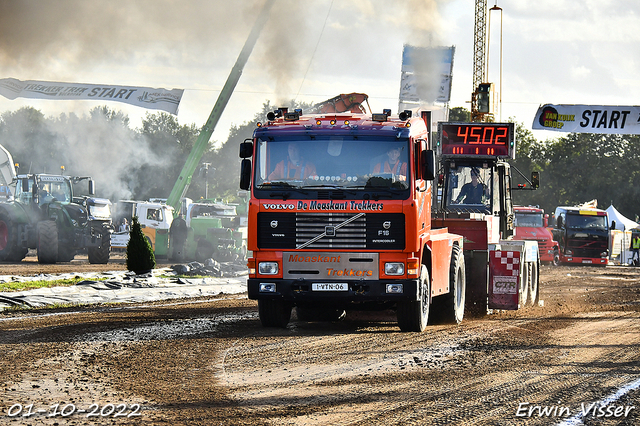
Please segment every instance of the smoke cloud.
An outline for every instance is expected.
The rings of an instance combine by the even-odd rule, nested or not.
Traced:
[[[221,88],[223,81],[197,81],[198,75],[194,70],[215,69],[224,64],[230,70],[263,5],[263,0],[230,1],[226,0],[123,0],[97,1],[73,0],[40,1],[34,0],[0,0],[0,77],[36,80],[116,84],[188,89],[199,84],[214,84]],[[373,45],[374,40],[384,39],[384,33],[401,33],[409,44],[427,47],[438,43],[439,20],[438,2],[434,0],[416,0],[394,3],[382,0],[328,1],[305,2],[290,0],[277,0],[272,10],[250,61],[258,64],[268,78],[277,103],[293,98],[304,86],[304,79],[309,70],[321,79],[324,68],[369,77],[376,74],[377,69],[363,69],[359,64],[372,55],[381,64],[389,60],[389,48],[398,57],[403,46]],[[126,171],[162,163],[162,156],[139,140],[132,140],[130,134],[114,132],[107,124],[78,125],[74,134],[65,136],[71,149],[65,153],[67,162],[86,169],[107,192],[127,198],[126,188],[134,187],[139,183],[114,180],[114,176],[127,176]],[[94,75],[105,75],[105,70],[113,71],[114,76],[127,76],[127,81],[95,81]],[[74,175],[86,173],[79,169]],[[399,64],[396,79],[400,76]]]

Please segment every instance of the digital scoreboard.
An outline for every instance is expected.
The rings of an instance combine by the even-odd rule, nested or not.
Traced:
[[[438,125],[438,141],[437,150],[439,155],[452,156],[477,157],[507,157],[514,158],[515,148],[515,130],[514,123],[476,123],[470,122],[458,123],[440,122]]]

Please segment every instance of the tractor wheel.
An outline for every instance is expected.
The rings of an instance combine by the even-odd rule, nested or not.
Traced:
[[[101,244],[99,247],[88,247],[88,259],[90,264],[107,264],[109,260],[111,247],[110,240],[110,233],[107,231],[102,231]]]
[[[258,305],[259,317],[263,327],[273,327],[286,328],[291,316],[292,306],[290,303],[280,300],[258,300]]]
[[[26,256],[28,249],[24,248],[18,246],[17,235],[17,228],[13,223],[9,214],[4,211],[0,211],[0,261],[20,262]]]
[[[49,264],[56,263],[58,256],[58,233],[56,221],[47,221],[40,221],[37,226],[38,243],[37,248],[37,252],[38,262],[42,264]]]
[[[462,322],[464,315],[466,286],[464,257],[462,251],[458,245],[453,246],[450,267],[450,279],[449,283],[450,293],[434,298],[432,305],[432,317],[434,317],[434,322],[448,324],[458,324]]]
[[[398,303],[397,310],[397,321],[402,332],[422,332],[426,327],[428,321],[429,315],[430,294],[431,292],[429,274],[425,265],[421,265],[419,284],[419,289],[418,300],[414,301],[403,301]]]

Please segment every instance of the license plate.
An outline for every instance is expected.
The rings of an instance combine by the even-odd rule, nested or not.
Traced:
[[[583,262],[581,263],[591,264],[592,262],[592,260],[585,259],[581,261]]]
[[[348,291],[348,284],[346,283],[312,283],[312,290],[315,291]]]

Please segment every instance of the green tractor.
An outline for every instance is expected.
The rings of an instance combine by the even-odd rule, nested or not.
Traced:
[[[43,174],[26,174],[16,176],[10,187],[13,195],[0,203],[0,261],[21,261],[26,255],[29,249],[37,249],[38,263],[69,262],[81,250],[87,249],[89,262],[93,264],[108,264],[110,253],[110,236],[113,231],[110,208],[112,203],[106,199],[85,196],[73,197],[73,185],[83,180],[88,180],[89,194],[95,195],[94,182],[88,177],[77,177]]]

